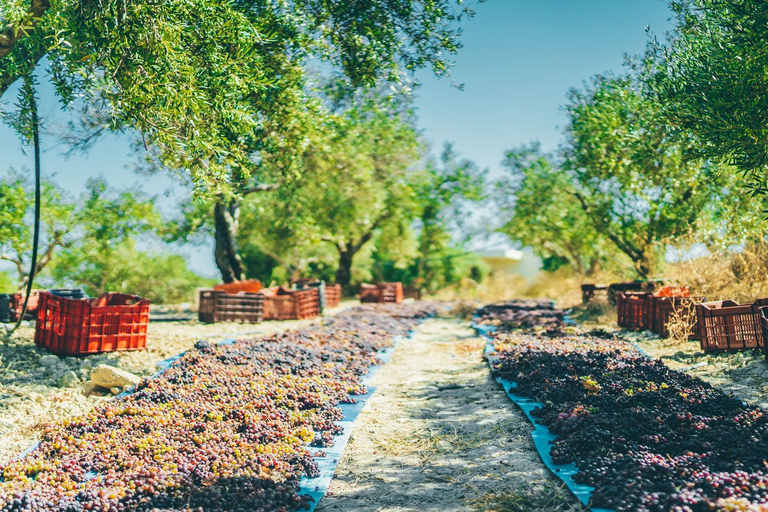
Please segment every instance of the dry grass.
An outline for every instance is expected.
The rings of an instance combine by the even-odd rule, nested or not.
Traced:
[[[518,298],[542,298],[555,300],[560,308],[569,308],[581,304],[581,284],[588,282],[612,282],[620,279],[614,276],[606,275],[592,276],[588,278],[577,274],[567,268],[562,268],[552,272],[542,272],[535,278],[530,280],[518,275],[493,274],[485,279],[480,283],[467,279],[458,284],[439,291],[433,297],[440,300],[456,301],[461,304],[472,305],[495,302]]]
[[[578,505],[574,505],[572,500],[568,496],[568,491],[563,487],[558,487],[543,481],[540,486],[521,486],[515,493],[506,490],[486,493],[474,498],[470,503],[472,510],[490,512],[501,512],[568,511],[583,510]]]
[[[668,265],[666,275],[670,282],[691,286],[691,294],[705,296],[709,302],[730,299],[745,303],[752,302],[756,299],[768,296],[768,242],[757,242],[746,247],[741,253],[723,253],[679,263]]]
[[[688,302],[674,307],[666,324],[669,336],[668,337],[670,344],[678,344],[687,343],[695,332],[696,324],[695,302]]]

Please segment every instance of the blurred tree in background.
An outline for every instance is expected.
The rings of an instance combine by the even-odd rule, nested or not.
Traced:
[[[154,200],[137,189],[112,190],[103,179],[92,179],[87,184],[87,191],[80,197],[71,197],[52,180],[46,180],[43,185],[41,249],[36,272],[47,286],[84,287],[89,295],[98,295],[107,291],[119,291],[142,295],[157,303],[189,301],[195,289],[213,283],[188,270],[184,258],[176,254],[140,251],[137,246],[143,239],[161,234],[167,229],[154,204]],[[0,247],[0,258],[13,266],[16,275],[13,279],[5,272],[0,273],[0,290],[17,292],[27,282],[31,249],[31,220],[33,205],[33,193],[24,174],[11,171],[0,183],[0,235],[3,241]]]
[[[472,215],[470,206],[486,199],[484,187],[487,171],[481,171],[474,162],[459,157],[450,144],[445,144],[439,162],[429,161],[425,169],[413,177],[418,206],[417,222],[418,226],[418,254],[414,263],[413,276],[414,284],[423,290],[431,293],[467,277],[479,280],[484,275],[485,267],[481,259],[465,250],[469,240],[465,238],[456,240]]]
[[[557,165],[553,156],[543,153],[539,143],[506,151],[503,165],[509,174],[497,182],[494,195],[503,215],[504,222],[499,231],[529,247],[543,260],[543,269],[552,271],[566,264],[580,275],[591,275],[604,268],[613,258],[611,242],[597,230],[576,196],[572,176]],[[632,265],[627,259],[625,265]]]
[[[24,228],[32,225],[34,202],[34,193],[23,173],[11,170],[0,182],[0,259],[9,262],[14,266],[15,276],[14,292],[26,286],[31,263],[30,256],[32,249],[32,230]],[[42,200],[46,207],[41,213],[41,225],[40,254],[36,263],[35,274],[42,272],[51,262],[57,250],[71,245],[77,242],[79,238],[75,231],[81,214],[75,201],[64,193],[60,187],[50,180],[42,182]]]
[[[638,80],[632,76],[619,77],[597,76],[582,89],[571,89],[566,109],[569,119],[563,152],[564,160],[563,166],[569,173],[573,193],[595,230],[607,238],[633,262],[637,274],[643,279],[652,275],[660,258],[659,249],[669,240],[689,232],[712,197],[718,186],[719,167],[705,161],[684,159],[685,149],[690,142],[675,136],[665,120],[660,104],[644,95]]]

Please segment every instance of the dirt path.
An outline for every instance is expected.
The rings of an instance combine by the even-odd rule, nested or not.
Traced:
[[[392,359],[375,377],[376,392],[358,418],[350,442],[340,463],[329,491],[319,504],[317,511],[430,511],[485,510],[489,511],[576,510],[575,501],[547,471],[534,450],[529,423],[491,378],[482,357],[484,342],[474,334],[466,321],[434,319],[423,323],[413,337],[398,346]]]

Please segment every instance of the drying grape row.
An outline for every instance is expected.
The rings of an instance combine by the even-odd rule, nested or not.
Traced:
[[[130,396],[112,401],[87,415],[47,427],[38,447],[25,457],[0,466],[0,511],[44,510],[78,511],[171,510],[288,511],[308,508],[309,498],[299,493],[299,478],[319,474],[308,446],[320,448],[331,445],[341,430],[336,423],[342,417],[338,404],[354,403],[354,395],[366,393],[359,378],[378,362],[376,350],[391,345],[394,336],[405,335],[428,310],[418,305],[381,308],[368,306],[344,312],[317,325],[257,340],[240,341],[224,346],[201,341],[158,377],[144,380]]]
[[[504,331],[520,329],[534,330],[540,333],[550,333],[554,334],[560,332],[566,325],[564,312],[555,308],[551,301],[537,300],[516,300],[500,303],[487,305],[479,309],[476,313],[476,322],[485,325],[493,325]]]
[[[700,511],[723,510],[768,511],[768,418],[761,409],[748,406],[695,377],[669,368],[639,353],[632,345],[599,333],[565,333],[541,336],[529,328],[509,329],[501,323],[491,338],[495,353],[491,359],[493,373],[517,384],[514,393],[543,404],[531,413],[556,436],[549,452],[556,464],[575,462],[579,470],[573,479],[594,488],[593,506],[624,511]],[[532,307],[530,321],[534,323],[541,313]],[[486,312],[485,322],[492,322],[492,313]],[[502,318],[508,309],[500,309]]]

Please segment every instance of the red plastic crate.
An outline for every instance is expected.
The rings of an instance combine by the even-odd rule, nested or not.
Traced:
[[[98,298],[88,300],[57,297],[45,292],[40,294],[40,301],[37,314],[35,344],[61,355],[80,355],[112,351],[140,350],[146,348],[146,336],[149,319],[149,301],[136,296],[117,293],[108,293]]]
[[[646,330],[650,328],[649,302],[652,294],[643,292],[620,292],[617,297],[617,321],[618,325],[626,329],[635,330]]]
[[[337,284],[335,285],[325,285],[325,291],[326,307],[330,308],[338,306],[340,302],[341,298],[341,286]]]
[[[261,289],[261,282],[256,279],[251,279],[247,280],[237,281],[230,283],[224,283],[213,286],[213,290],[222,291],[229,294],[236,294],[240,292],[251,293],[258,293]]]
[[[303,290],[291,290],[280,287],[276,289],[266,289],[261,292],[264,296],[264,320],[295,320],[312,318],[320,314],[320,293],[318,288],[310,288]]]
[[[761,316],[760,308],[768,304],[768,299],[759,299],[751,304],[742,305],[735,301],[728,300],[698,304],[696,309],[699,340],[703,351],[708,352],[723,350],[737,350],[757,348],[763,346],[763,336],[760,318]]]

